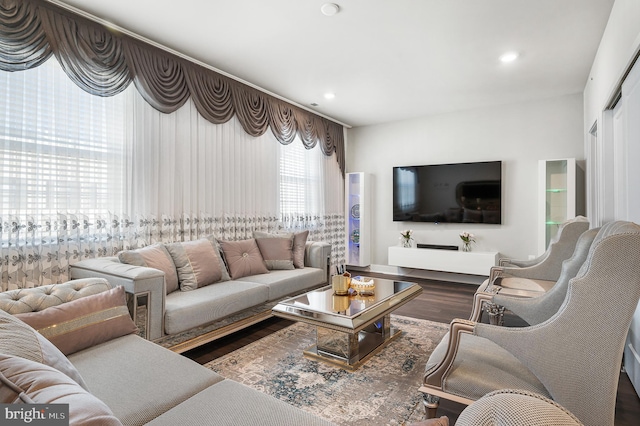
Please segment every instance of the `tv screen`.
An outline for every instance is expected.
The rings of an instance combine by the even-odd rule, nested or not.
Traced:
[[[430,165],[393,167],[393,220],[398,221],[447,223],[470,223],[501,224],[501,184],[502,180],[501,161]]]

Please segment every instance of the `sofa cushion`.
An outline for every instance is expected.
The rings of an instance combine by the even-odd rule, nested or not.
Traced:
[[[263,285],[249,282],[241,281],[228,281],[205,287],[192,292],[176,292],[167,296],[165,303],[165,333],[170,334],[178,333],[195,327],[200,326],[268,301],[269,292],[267,287]]]
[[[293,256],[293,245],[294,233],[279,233],[275,234],[255,231],[253,235],[255,239],[266,265],[269,270],[289,270],[294,269]]]
[[[124,251],[118,253],[118,260],[123,263],[137,266],[148,267],[160,270],[164,273],[165,278],[166,294],[171,293],[179,288],[179,282],[175,264],[171,256],[163,244],[158,244],[160,243],[134,250]]]
[[[166,246],[175,264],[178,273],[180,289],[184,291],[194,290],[223,280],[222,270],[224,266],[216,249],[209,239],[200,239],[198,240],[185,242],[173,243]]]
[[[224,254],[225,260],[230,272],[231,279],[237,279],[243,277],[252,275],[269,273],[255,239],[248,239],[237,241],[220,241],[220,245]]]
[[[0,354],[0,402],[8,404],[22,403],[37,404],[69,404],[69,413],[68,424],[75,425],[100,426],[121,426],[122,424],[113,414],[107,405],[88,392],[67,376],[54,368],[23,358]],[[16,409],[20,409],[25,405],[15,405]]]
[[[306,242],[307,242],[309,231],[305,229],[305,231],[295,233],[293,243],[293,261],[295,268],[304,268],[305,266],[304,262]]]
[[[265,285],[268,289],[268,301],[276,300],[285,296],[315,287],[325,282],[325,277],[324,273],[321,269],[308,267],[301,269],[296,269],[292,271],[272,271],[268,274],[243,277],[244,281]]]
[[[64,354],[68,355],[83,349],[111,339],[138,331],[130,316],[126,303],[124,287],[117,287],[107,291],[48,308],[41,311],[21,314],[16,314],[16,316],[34,328],[61,350]]]
[[[332,423],[263,393],[231,380],[225,380],[208,388],[149,423],[150,426],[172,426],[186,423],[185,419],[189,419],[189,424],[225,426],[250,425],[270,426],[293,425],[318,426],[330,426]]]
[[[104,401],[124,424],[144,424],[215,383],[222,381],[223,377],[191,360],[135,335],[127,335],[84,350],[73,354],[69,358],[83,376],[94,395]],[[185,294],[198,292],[176,292],[172,294]],[[193,424],[187,420],[177,424]]]
[[[88,390],[87,386],[80,374],[60,350],[30,326],[12,315],[0,310],[0,353],[24,358],[50,366],[65,374],[84,388]]]

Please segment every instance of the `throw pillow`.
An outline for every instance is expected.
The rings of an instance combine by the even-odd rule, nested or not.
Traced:
[[[130,316],[126,303],[124,287],[119,286],[108,291],[89,296],[59,305],[50,307],[38,312],[18,314],[16,316],[34,328],[61,350],[64,354],[68,355],[127,334],[132,334],[138,331]]]
[[[255,239],[266,265],[269,270],[289,270],[294,269],[293,256],[293,243],[294,233],[289,233],[273,234],[269,233],[254,231],[253,235]]]
[[[207,237],[207,238],[211,243],[214,247],[218,258],[222,273],[222,277],[221,281],[227,281],[231,279],[228,270],[228,268],[224,260],[223,252],[218,241],[213,234]]]
[[[0,354],[0,402],[7,404],[27,403],[32,404],[68,404],[69,413],[68,424],[75,425],[98,426],[121,426],[122,424],[113,414],[107,405],[81,387],[67,376],[53,368],[27,359],[4,354]],[[16,410],[21,410],[23,405],[15,405]]]
[[[305,267],[304,263],[306,244],[309,232],[307,229],[306,231],[298,232],[294,234],[293,247],[293,261],[295,268],[303,268]]]
[[[219,241],[222,248],[229,271],[232,279],[237,279],[246,276],[269,273],[255,239],[249,239],[240,241]]]
[[[179,281],[175,266],[171,256],[163,244],[155,244],[147,247],[134,250],[119,252],[118,257],[121,263],[153,268],[157,269],[163,272],[165,277],[166,290],[166,294],[173,292],[179,288]]]
[[[209,239],[201,239],[193,241],[168,244],[167,249],[174,261],[178,274],[180,289],[183,291],[193,290],[224,280],[223,273],[224,266],[216,249]]]
[[[46,339],[30,326],[12,315],[0,310],[0,349],[0,353],[24,358],[50,366],[65,374],[81,386],[88,390],[87,386],[80,374],[70,361],[51,342]]]

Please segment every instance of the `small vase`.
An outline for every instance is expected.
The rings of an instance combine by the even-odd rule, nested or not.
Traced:
[[[402,238],[401,241],[401,246],[404,248],[411,248],[412,246],[411,239]]]
[[[471,250],[471,246],[470,242],[463,242],[462,252],[470,252]]]

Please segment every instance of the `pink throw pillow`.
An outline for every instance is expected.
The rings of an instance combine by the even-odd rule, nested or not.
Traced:
[[[93,295],[84,297],[73,301],[50,307],[38,312],[23,313],[14,315],[31,326],[51,342],[66,355],[68,355],[124,335],[136,333],[138,330],[132,320],[127,307],[124,287],[119,286],[113,289]]]
[[[269,273],[255,239],[249,239],[240,241],[219,241],[232,279],[236,279],[246,276]]]

